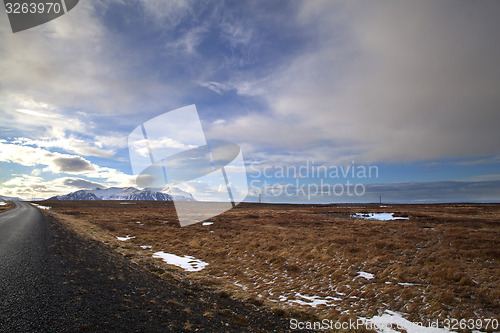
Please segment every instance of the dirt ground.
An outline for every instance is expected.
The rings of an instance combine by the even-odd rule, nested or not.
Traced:
[[[500,318],[500,204],[461,204],[381,205],[375,204],[325,205],[241,204],[234,209],[209,220],[212,224],[197,224],[180,228],[172,202],[120,201],[83,201],[55,202],[42,203],[53,208],[48,212],[79,232],[102,242],[165,279],[197,281],[228,296],[244,300],[257,305],[271,308],[286,315],[317,319],[345,320],[354,317],[370,318],[387,310],[401,313],[410,321],[423,323],[435,320]],[[157,251],[179,255],[190,255],[209,264],[201,271],[188,272],[151,257]],[[350,217],[355,213],[382,213],[392,213],[396,216],[409,218],[390,221],[377,221]],[[135,237],[122,242],[116,238],[128,236]]]

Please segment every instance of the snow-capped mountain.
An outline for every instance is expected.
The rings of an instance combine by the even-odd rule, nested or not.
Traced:
[[[86,190],[78,190],[80,191],[73,192],[66,195],[59,196],[55,196],[48,199],[49,200],[65,200],[63,201],[72,200],[102,200],[95,195],[96,194],[90,193]]]
[[[98,188],[91,190],[81,190],[67,194],[68,195],[55,196],[47,200],[61,200],[59,201],[68,200],[138,200],[161,201],[170,201],[174,200],[181,201],[196,201],[191,194],[175,187],[169,188],[166,192],[159,189],[151,189],[147,188],[142,190],[132,187],[121,188],[117,187],[113,187],[104,189]]]
[[[197,201],[193,196],[192,194],[181,189],[177,187],[171,186],[167,186],[160,190],[163,194],[164,193],[168,194],[173,197],[175,201]]]
[[[0,196],[0,201],[22,201],[22,199],[15,197],[4,196]]]
[[[91,193],[98,197],[101,200],[147,200],[147,199],[138,199],[141,198],[145,198],[148,194],[141,195],[141,190],[131,187],[122,188],[116,187],[112,187],[110,188],[104,188],[106,189],[97,188],[94,190],[87,190],[87,192]],[[153,201],[155,199],[148,199]]]

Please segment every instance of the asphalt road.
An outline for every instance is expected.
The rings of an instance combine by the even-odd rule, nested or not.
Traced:
[[[16,207],[0,215],[0,329],[10,328],[14,330],[36,329],[36,319],[39,314],[45,314],[51,300],[51,296],[57,288],[57,282],[52,274],[54,263],[49,253],[50,231],[47,223],[39,210],[25,203],[16,203]]]
[[[57,221],[47,218],[36,208],[24,202],[16,202],[13,209],[0,214],[0,332],[169,332],[197,331],[202,332],[228,332],[287,331],[288,321],[269,312],[213,292],[203,287],[176,281],[168,282],[155,277],[151,273],[116,254],[103,244],[81,237]]]

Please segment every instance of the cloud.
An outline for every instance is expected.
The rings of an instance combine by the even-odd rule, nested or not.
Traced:
[[[179,24],[188,15],[192,14],[192,6],[191,8],[192,1],[184,0],[173,0],[169,1],[157,0],[138,0],[139,4],[141,5],[148,17],[152,18],[155,24],[164,28],[171,28]]]
[[[36,140],[22,137],[16,138],[13,143],[24,145],[30,145],[42,148],[62,148],[66,151],[75,153],[80,155],[89,156],[105,157],[107,158],[111,157],[116,153],[112,150],[106,149],[102,149],[102,147],[93,146],[88,142],[84,140],[76,138],[72,136],[66,137],[66,133],[61,133],[59,138],[55,136],[53,137],[44,137]]]
[[[52,115],[49,123],[58,122],[64,130],[78,131],[78,124],[59,121],[59,115],[64,115],[66,119],[74,119],[77,112],[91,110],[94,118],[100,115],[134,115],[139,107],[143,110],[148,108],[155,109],[160,100],[173,100],[173,89],[169,88],[163,79],[158,78],[156,70],[150,70],[151,63],[145,60],[140,49],[126,43],[137,41],[133,39],[129,40],[113,30],[113,22],[103,19],[108,10],[124,11],[128,9],[126,4],[111,0],[96,2],[81,2],[78,7],[62,17],[30,30],[14,34],[10,30],[7,15],[0,15],[0,39],[0,53],[2,57],[0,63],[0,86],[0,116],[8,121],[8,126],[29,124],[33,123],[27,115],[44,116],[41,111],[24,105],[22,101],[36,101],[38,107],[43,104],[57,107]],[[156,6],[166,7],[164,0],[152,5],[152,1],[144,1],[145,6],[152,9]],[[172,93],[165,97],[165,90]],[[13,122],[8,120],[15,116]]]
[[[468,180],[473,181],[500,181],[500,173],[495,173],[497,174],[486,174],[474,176],[469,178]]]
[[[91,171],[97,171],[99,168],[87,160],[79,156],[72,155],[53,152],[44,149],[8,143],[0,142],[0,161],[5,162],[11,162],[26,166],[47,165],[47,170],[56,173],[62,172],[69,173],[81,173]]]
[[[50,114],[44,113],[37,111],[25,109],[16,109],[17,112],[28,115],[29,116],[33,116],[39,118],[54,118],[57,116]]]
[[[61,173],[83,175],[89,178],[102,179],[109,183],[125,186],[131,185],[135,183],[135,177],[124,173],[115,169],[99,166],[80,156],[47,151],[49,150],[9,143],[4,140],[0,142],[0,162],[6,162],[15,163],[24,166],[46,166],[42,171],[57,174]]]
[[[497,125],[500,119],[500,68],[497,64],[500,54],[498,1],[484,0],[480,5],[454,1],[382,2],[307,1],[301,2],[217,2],[138,0],[130,3],[119,0],[83,2],[67,15],[29,31],[11,34],[5,14],[0,17],[0,53],[0,119],[0,130],[8,140],[2,142],[0,160],[34,167],[55,174],[60,172],[122,184],[133,183],[133,178],[118,170],[99,166],[92,157],[114,158],[113,163],[122,162],[128,131],[155,114],[193,103],[197,103],[208,139],[232,140],[240,145],[246,159],[260,162],[260,167],[302,163],[306,159],[317,163],[336,164],[354,160],[358,163],[413,162],[450,164],[449,159],[473,165],[495,162],[499,155]],[[178,142],[164,141],[157,146],[179,146]],[[37,170],[32,176],[43,174]]]
[[[207,28],[205,26],[201,26],[189,30],[185,32],[182,36],[166,44],[166,48],[169,53],[178,53],[185,54],[191,56],[199,56],[198,51],[198,47],[203,40],[206,33]]]
[[[72,187],[80,189],[90,189],[101,188],[106,187],[101,184],[85,180],[86,179],[76,178],[66,178],[62,180],[63,185]]]
[[[38,187],[42,185],[44,180],[42,177],[41,177],[26,175],[16,175],[16,176],[3,183],[4,186],[26,186],[29,184],[33,184]]]
[[[222,83],[216,82],[202,82],[198,84],[201,85],[199,86],[205,87],[220,95],[222,95],[225,91],[229,90],[228,86]]]
[[[95,11],[104,9],[96,4],[92,5],[86,2],[67,15],[28,32],[13,34],[9,31],[1,31],[0,52],[3,56],[0,62],[0,70],[3,74],[0,78],[0,117],[2,117],[2,126],[15,134],[21,135],[24,143],[46,148],[61,148],[67,151],[87,156],[112,157],[115,152],[92,144],[94,136],[102,125],[110,125],[95,117],[99,114],[108,114],[118,111],[125,114],[136,110],[130,99],[142,94],[141,90],[134,86],[133,80],[123,78],[131,75],[121,63],[113,56],[115,52],[121,52],[119,44],[109,42],[113,38]],[[145,87],[152,81],[143,78],[140,87]],[[83,22],[90,25],[85,29],[81,29]],[[81,111],[91,109],[93,114]],[[28,143],[26,137],[35,138]],[[114,125],[120,122],[115,120]],[[2,16],[0,21],[6,18]]]
[[[2,183],[2,194],[10,196],[18,197],[29,200],[33,198],[47,198],[51,196],[65,193],[67,188],[62,186],[56,181],[47,181],[41,177],[26,175],[14,175],[14,177]]]
[[[465,182],[453,181],[431,182],[398,183],[394,184],[376,184],[366,185],[366,199],[371,198],[371,201],[376,202],[378,195],[382,195],[383,202],[445,202],[468,201],[493,201],[498,202],[500,199],[500,181],[495,181],[481,181]]]
[[[52,162],[57,168],[58,172],[73,173],[78,173],[86,171],[95,171],[95,167],[88,161],[78,156],[73,157],[58,157],[53,159]]]
[[[15,93],[31,97],[37,100],[44,100],[50,104],[65,105],[77,98],[95,96],[102,96],[103,85],[108,79],[104,77],[107,71],[103,64],[106,57],[97,45],[102,45],[106,40],[105,29],[94,14],[93,7],[86,3],[81,3],[76,10],[55,20],[26,32],[13,34],[7,30],[8,24],[6,15],[2,15],[0,19],[2,24],[6,29],[1,32],[2,40],[0,48],[3,55],[0,65],[0,69],[3,74],[0,80],[3,86],[2,97],[6,97],[5,93]],[[81,29],[83,23],[87,28]]]
[[[96,142],[94,143],[101,149],[104,145],[105,146],[113,148],[124,148],[128,146],[127,139],[128,132],[127,135],[126,135],[116,132],[112,134],[114,135],[97,135],[95,138]]]
[[[416,2],[384,2],[353,4],[317,1],[305,2],[298,16],[290,18],[317,32],[314,47],[305,48],[288,63],[258,79],[259,85],[244,80],[248,85],[259,86],[258,96],[266,100],[269,107],[266,111],[233,116],[223,125],[213,126],[210,131],[212,136],[229,138],[246,143],[255,151],[278,151],[292,156],[315,156],[319,162],[352,159],[354,154],[359,162],[406,162],[450,158],[467,158],[498,154],[497,125],[500,120],[500,94],[500,67],[496,65],[500,54],[500,24],[496,17],[500,4],[489,0],[476,7],[466,3],[422,1]]]
[[[217,177],[218,176],[210,177],[210,176],[201,181],[196,180],[173,184],[177,187],[193,195],[197,200],[202,201],[212,201],[229,202],[230,200],[227,190],[226,184],[221,183]]]
[[[253,25],[249,21],[243,20],[240,18],[231,17],[230,13],[226,12],[223,17],[223,21],[219,25],[221,33],[221,38],[222,38],[228,41],[232,48],[244,47],[255,47],[255,45],[249,45],[252,43],[257,44],[260,42],[254,37],[255,31]]]
[[[29,200],[33,198],[42,199],[46,199],[53,196],[66,194],[72,190],[68,188],[89,189],[94,189],[97,187],[106,187],[100,184],[79,178],[59,178],[48,180],[42,177],[27,175],[13,175],[14,177],[2,183],[2,194],[18,197]]]
[[[1,99],[0,100],[0,113],[3,117],[3,125],[21,132],[25,135],[32,134],[37,137],[64,133],[64,131],[70,129],[75,133],[89,133],[92,126],[88,119],[82,120],[80,116],[84,113],[66,115],[61,112],[56,105],[44,102],[44,99],[37,100],[21,92],[15,92],[9,91],[9,84],[3,84],[6,88],[0,92]]]
[[[362,202],[378,203],[381,197],[383,203],[465,202],[500,202],[500,180],[493,181],[472,181],[468,182],[456,181],[421,182],[378,184],[347,184],[341,182],[337,184],[309,184],[295,183],[283,184],[275,183],[257,189],[253,187],[250,191],[254,201],[262,192],[262,199],[266,202],[290,202],[294,203],[315,202],[327,203]]]

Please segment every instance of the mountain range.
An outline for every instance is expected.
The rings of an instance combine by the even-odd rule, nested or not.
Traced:
[[[22,199],[15,197],[4,196],[0,196],[0,201],[22,201]]]
[[[197,201],[191,194],[176,187],[166,187],[161,189],[151,188],[146,188],[141,190],[133,187],[126,187],[122,188],[118,187],[104,188],[97,188],[93,190],[80,190],[64,195],[55,196],[46,200],[58,201],[75,200],[137,200],[160,201]]]

